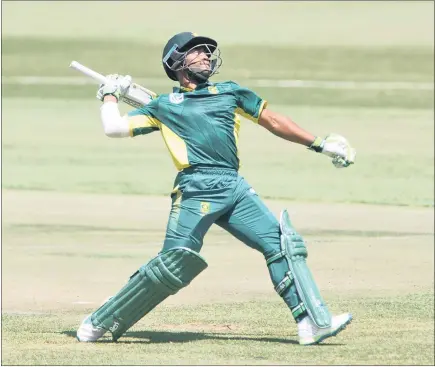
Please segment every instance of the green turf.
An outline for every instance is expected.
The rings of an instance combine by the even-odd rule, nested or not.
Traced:
[[[176,307],[160,306],[126,333],[116,344],[108,343],[111,337],[105,336],[98,344],[80,344],[73,339],[81,316],[71,311],[61,311],[37,315],[15,314],[4,314],[2,318],[2,336],[3,340],[2,363],[8,365],[18,362],[23,365],[64,365],[67,360],[68,364],[91,365],[139,365],[174,364],[189,365],[244,364],[291,365],[295,364],[312,365],[362,365],[430,365],[434,363],[433,327],[434,313],[433,293],[418,293],[410,295],[386,298],[372,297],[366,299],[333,297],[330,306],[331,310],[342,309],[352,310],[355,320],[342,334],[325,342],[321,347],[299,347],[295,328],[288,311],[279,299],[235,303]],[[163,345],[169,353],[161,353]]]
[[[384,364],[432,364],[433,358],[433,213],[430,209],[384,208],[365,206],[307,206],[286,202],[267,202],[272,207],[289,207],[294,214],[295,223],[303,222],[301,231],[308,243],[309,251],[308,261],[325,299],[333,313],[351,311],[356,319],[342,334],[315,348],[298,346],[295,326],[286,307],[274,291],[262,256],[221,230],[213,227],[207,235],[201,253],[209,264],[209,268],[176,296],[171,297],[134,327],[117,344],[101,343],[95,345],[79,344],[74,337],[80,321],[106,297],[119,289],[133,272],[161,249],[170,201],[165,199],[114,195],[95,195],[5,190],[3,194],[2,255],[2,365],[76,365],[235,364],[286,364]],[[355,220],[366,216],[370,220]]]
[[[383,204],[433,206],[433,119],[434,89],[342,89],[255,87],[255,79],[290,79],[336,81],[433,83],[433,46],[415,41],[414,45],[395,43],[381,47],[375,41],[377,34],[372,34],[373,45],[360,44],[304,45],[292,42],[285,44],[275,41],[262,45],[261,51],[246,38],[246,43],[223,45],[224,65],[216,80],[234,79],[252,88],[269,102],[269,106],[292,117],[302,126],[319,135],[335,132],[345,135],[358,150],[356,165],[347,171],[335,171],[325,159],[291,145],[244,121],[241,136],[242,172],[263,197],[289,198],[293,200],[355,202]],[[55,77],[80,77],[77,72],[67,67],[72,59],[78,60],[103,73],[115,72],[126,73],[150,81],[146,86],[160,94],[171,90],[172,82],[165,79],[160,62],[162,44],[131,36],[128,40],[100,39],[89,29],[90,37],[80,38],[71,33],[61,38],[55,34],[48,36],[40,32],[25,35],[11,31],[3,39],[3,73],[6,82],[3,86],[3,166],[4,188],[139,194],[166,194],[170,191],[175,171],[158,134],[131,140],[109,140],[102,135],[98,113],[98,103],[94,98],[96,88],[92,86],[48,85],[21,85],[8,82],[8,78],[20,76]],[[11,24],[6,30],[15,29]]]
[[[314,88],[304,88],[284,89],[269,87],[250,87],[263,98],[275,104],[284,104],[290,106],[330,106],[352,108],[358,109],[366,107],[381,108],[394,108],[427,109],[433,108],[434,102],[434,95],[433,91],[421,90],[394,90],[390,91],[374,90],[341,90]],[[44,98],[63,100],[77,100],[92,99],[96,93],[96,87],[88,86],[37,86],[33,85],[29,86],[11,84],[13,85],[6,84],[3,88],[3,96],[9,98],[18,98],[40,96]],[[162,87],[160,83],[156,85],[151,82],[146,87],[158,93],[162,93],[172,90],[170,85],[166,89]],[[239,83],[249,88],[252,84],[248,81],[244,83],[240,82]]]
[[[315,105],[368,107],[433,108],[434,90],[414,90],[350,89],[298,88],[256,87],[255,79],[281,80],[290,79],[302,80],[376,82],[396,82],[433,83],[433,49],[426,47],[403,48],[399,47],[380,48],[328,47],[309,47],[295,46],[287,47],[265,46],[260,53],[254,46],[240,45],[242,46],[228,46],[223,49],[224,63],[215,81],[231,79],[256,90],[260,95],[273,103],[293,105]],[[151,80],[145,85],[159,94],[169,92],[173,84],[165,75],[160,62],[161,54],[161,46],[140,43],[91,40],[61,40],[42,38],[5,37],[3,41],[3,74],[6,78],[19,76],[56,77],[62,76],[77,77],[82,75],[68,67],[72,60],[77,60],[104,74],[116,72]],[[64,99],[90,98],[95,92],[95,87],[88,86],[48,85],[32,86],[5,83],[2,94],[6,97],[44,97]],[[119,57],[123,54],[128,54],[129,58]],[[155,78],[159,78],[159,83],[154,82]],[[143,57],[145,47],[147,57]]]
[[[271,104],[271,108],[292,116],[295,121],[316,134],[324,135],[330,132],[338,132],[346,136],[356,148],[358,153],[355,165],[345,170],[336,170],[325,156],[319,155],[278,138],[247,120],[242,121],[240,145],[242,165],[241,172],[261,196],[307,201],[376,203],[380,204],[433,206],[433,111],[425,109],[381,109],[361,108],[357,110],[346,108],[284,106]],[[159,132],[133,139],[111,139],[104,136],[99,118],[98,101],[89,100],[31,99],[20,100],[7,98],[3,102],[3,188],[106,193],[145,194],[167,195],[171,190],[176,172]]]
[[[244,121],[241,135],[242,172],[262,196],[314,201],[338,201],[406,205],[433,206],[433,118],[434,90],[407,89],[395,90],[255,87],[255,79],[292,79],[334,81],[432,83],[433,79],[433,48],[418,43],[414,46],[394,45],[387,47],[323,46],[282,45],[272,42],[259,51],[253,44],[228,45],[223,49],[224,65],[216,80],[234,79],[253,89],[269,102],[269,106],[292,117],[301,125],[320,135],[335,132],[345,134],[358,150],[356,165],[345,172],[335,171],[324,159],[293,146]],[[3,135],[4,173],[3,188],[145,194],[168,194],[175,172],[158,134],[131,140],[109,140],[102,135],[98,114],[98,103],[94,98],[96,88],[92,86],[48,85],[19,85],[9,81],[3,85]],[[151,80],[146,86],[161,94],[170,91],[173,83],[165,79],[160,62],[161,46],[134,38],[130,41],[40,37],[3,37],[3,74],[6,79],[19,76],[58,77],[80,77],[77,72],[68,68],[70,61],[76,59],[103,73],[116,71]]]
[[[346,46],[320,46],[314,47],[265,45],[260,52],[256,46],[242,45],[222,46],[223,64],[220,77],[226,78],[245,77],[276,79],[339,80],[374,81],[433,81],[433,48],[420,46],[409,47],[361,48]],[[75,39],[59,40],[54,38],[4,37],[2,46],[3,58],[3,76],[21,75],[46,76],[77,76],[76,72],[67,68],[71,60],[77,60],[103,73],[110,73],[114,67],[120,73],[128,73],[134,76],[147,77],[165,76],[160,60],[163,46],[145,43],[128,41],[112,41],[105,39]],[[128,54],[128,59],[122,56]],[[168,78],[168,84],[172,83]]]

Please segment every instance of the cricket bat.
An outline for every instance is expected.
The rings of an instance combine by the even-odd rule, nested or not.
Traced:
[[[158,96],[156,93],[136,83],[132,83],[128,89],[126,94],[122,97],[122,101],[127,104],[133,107],[138,108],[149,103]],[[103,75],[83,65],[76,61],[72,61],[69,67],[78,71],[92,78],[96,81],[101,84],[105,84],[107,82],[107,78]]]

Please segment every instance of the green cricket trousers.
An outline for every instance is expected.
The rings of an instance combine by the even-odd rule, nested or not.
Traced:
[[[186,247],[198,252],[202,249],[203,239],[212,224],[216,224],[250,247],[261,252],[266,260],[281,252],[279,223],[272,212],[265,205],[252,188],[236,170],[219,168],[189,167],[178,174],[174,183],[174,189],[171,194],[172,204],[163,249],[165,251],[175,247]],[[275,288],[289,270],[287,262],[283,257],[267,265]],[[293,283],[281,296],[292,311],[302,303]],[[296,321],[305,316],[305,312],[297,317]]]

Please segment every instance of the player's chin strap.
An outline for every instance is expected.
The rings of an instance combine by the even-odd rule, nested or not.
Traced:
[[[281,242],[281,252],[271,257],[267,261],[267,265],[281,258],[285,258],[288,265],[288,270],[285,277],[281,281],[275,288],[275,289],[280,296],[294,283],[298,294],[302,301],[302,303],[298,305],[291,310],[295,319],[306,310],[308,314],[315,324],[320,328],[326,328],[331,326],[331,315],[322,298],[310,271],[306,265],[307,250],[304,242],[302,238],[295,230],[292,226],[289,217],[288,212],[285,210],[281,212],[280,220]]]
[[[212,71],[210,70],[203,70],[199,68],[189,67],[185,69],[187,75],[189,79],[198,83],[203,83],[207,81],[210,77],[212,75]]]

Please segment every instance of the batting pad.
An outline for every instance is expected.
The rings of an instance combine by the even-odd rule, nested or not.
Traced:
[[[131,276],[128,282],[115,296],[111,298],[97,310],[93,313],[91,319],[94,326],[103,328],[111,332],[114,342],[118,339],[132,326],[155,307],[169,296],[178,292],[181,288],[185,287],[208,266],[205,260],[197,253],[189,248],[178,247],[161,253],[150,261],[148,264],[144,265],[135,273]]]
[[[281,236],[281,249],[288,262],[292,276],[296,286],[299,295],[310,317],[319,328],[326,328],[331,326],[331,315],[321,296],[318,288],[306,263],[307,251],[305,244],[301,236],[297,233],[291,224],[288,212],[285,210],[281,212],[280,222]]]

